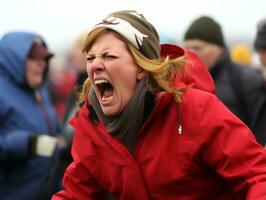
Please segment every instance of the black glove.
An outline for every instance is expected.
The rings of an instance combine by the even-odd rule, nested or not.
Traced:
[[[28,146],[28,152],[29,158],[31,158],[35,157],[36,153],[37,139],[37,135],[32,135],[29,137]]]

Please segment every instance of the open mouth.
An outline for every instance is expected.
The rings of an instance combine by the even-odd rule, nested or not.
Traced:
[[[99,95],[100,93],[100,98],[102,102],[106,102],[110,101],[114,94],[114,89],[111,83],[110,84],[107,80],[101,79],[97,80],[94,81],[94,82],[98,90]]]

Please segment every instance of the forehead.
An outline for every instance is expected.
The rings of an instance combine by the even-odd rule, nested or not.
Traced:
[[[266,52],[266,48],[258,48],[257,51],[258,53],[265,54]]]
[[[185,41],[185,45],[188,46],[205,46],[209,44],[208,42],[198,39],[189,39]]]

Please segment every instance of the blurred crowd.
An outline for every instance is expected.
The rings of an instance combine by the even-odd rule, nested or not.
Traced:
[[[60,189],[63,173],[72,160],[71,153],[72,138],[74,134],[69,122],[80,106],[77,102],[77,94],[83,82],[87,79],[86,64],[86,56],[82,51],[84,41],[87,33],[82,33],[73,39],[72,46],[64,56],[53,54],[53,50],[45,42],[45,38],[34,33],[26,32],[11,32],[5,34],[0,41],[0,180],[0,200],[23,200],[50,199],[52,194]],[[253,46],[249,47],[244,41],[228,46],[225,42],[225,36],[219,23],[210,16],[202,16],[188,24],[188,28],[184,34],[184,39],[179,46],[192,50],[199,56],[208,69],[214,81],[217,97],[238,117],[252,130],[258,142],[264,146],[266,141],[266,19],[262,19],[257,26],[257,32],[254,36]],[[38,80],[31,81],[31,76]]]

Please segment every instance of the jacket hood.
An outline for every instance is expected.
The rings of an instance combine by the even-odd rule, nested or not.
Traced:
[[[179,74],[174,77],[174,86],[178,88],[187,87],[185,86],[191,85],[193,88],[201,90],[215,94],[215,87],[214,82],[206,66],[205,65],[196,54],[189,50],[185,49],[182,48],[176,45],[168,44],[162,44],[161,47],[161,57],[164,57],[169,56],[170,60],[181,56],[185,56],[186,60],[185,73],[183,74]]]
[[[2,76],[10,79],[16,83],[22,85],[27,84],[25,73],[26,61],[29,53],[34,42],[35,41],[40,39],[46,48],[46,46],[44,41],[39,35],[27,32],[12,32],[5,34],[0,41],[0,76]]]

